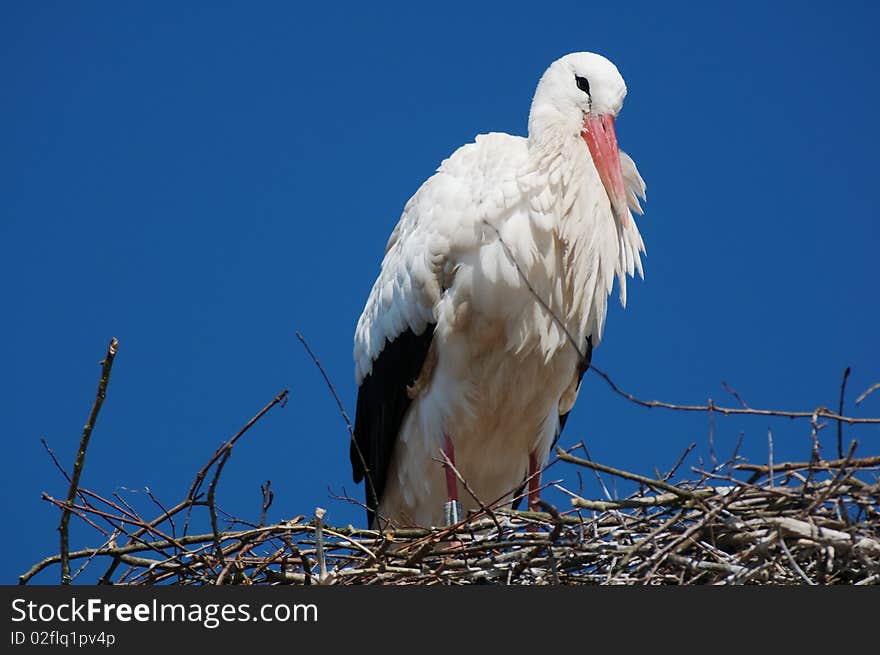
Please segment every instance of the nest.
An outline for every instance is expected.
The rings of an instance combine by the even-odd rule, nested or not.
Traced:
[[[60,564],[63,584],[102,564],[101,583],[133,585],[176,584],[310,585],[314,584],[463,585],[481,584],[542,585],[617,584],[627,585],[760,584],[880,584],[880,456],[855,458],[855,441],[846,456],[829,462],[820,458],[817,437],[810,461],[772,463],[752,465],[736,455],[709,470],[691,469],[697,478],[677,481],[675,474],[690,448],[667,475],[648,477],[591,461],[582,445],[556,452],[555,464],[614,478],[636,490],[625,498],[588,499],[560,487],[571,504],[561,509],[543,502],[537,511],[517,511],[484,505],[457,525],[440,528],[371,530],[325,525],[323,510],[276,524],[265,524],[274,495],[268,482],[264,487],[260,518],[250,522],[225,515],[216,502],[214,490],[234,445],[268,411],[287,402],[287,391],[280,393],[245,426],[220,447],[196,475],[184,499],[167,509],[148,492],[157,512],[146,518],[116,493],[109,499],[79,486],[88,441],[104,396],[117,344],[114,339],[104,363],[98,394],[70,477],[46,445],[48,453],[71,484],[67,500],[43,497],[61,510],[61,552],[37,563],[19,578],[22,585],[44,569]],[[73,551],[69,548],[69,522],[74,517],[102,534],[101,546]],[[880,423],[880,419],[852,419],[821,409],[808,414],[816,438],[822,415],[841,423]],[[767,414],[767,410],[727,410],[709,405],[708,411]],[[771,412],[796,419],[804,413]],[[197,534],[194,525],[210,526]]]
[[[322,509],[308,522],[302,517],[277,524],[175,537],[163,530],[174,517],[166,512],[151,522],[122,513],[112,517],[118,535],[129,534],[128,543],[72,552],[69,556],[92,565],[97,558],[111,561],[101,581],[122,584],[377,584],[410,585],[494,583],[528,585],[569,584],[880,584],[880,483],[867,483],[862,474],[879,470],[880,457],[824,462],[781,463],[770,467],[739,462],[725,467],[712,477],[728,477],[728,484],[680,483],[674,485],[605,467],[560,451],[559,458],[642,484],[642,491],[620,500],[594,500],[572,497],[572,509],[564,513],[546,504],[542,513],[484,509],[459,524],[441,529],[403,529],[380,531],[324,525]],[[60,556],[52,556],[21,577],[25,581],[42,568],[60,562]],[[84,491],[95,511],[110,515],[113,507],[97,508],[97,495]],[[733,473],[751,472],[749,479],[736,481]],[[198,506],[199,500],[183,505],[176,513]],[[74,510],[88,519],[84,504]],[[126,525],[144,525],[140,530],[126,529]]]

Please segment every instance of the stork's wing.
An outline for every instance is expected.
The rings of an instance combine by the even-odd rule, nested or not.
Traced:
[[[411,400],[407,390],[419,376],[433,337],[434,325],[429,323],[422,333],[417,335],[412,329],[408,329],[386,344],[369,373],[359,387],[353,440],[350,447],[350,456],[354,481],[359,482],[366,476],[367,523],[371,526],[386,484],[388,469],[395,443]]]
[[[591,336],[588,336],[585,343],[585,348],[583,352],[584,357],[579,364],[576,374],[576,381],[574,384],[574,396],[568,408],[559,414],[559,428],[551,448],[551,452],[558,441],[565,426],[568,418],[578,394],[583,376],[590,367],[593,347],[593,341]]]
[[[402,215],[387,244],[382,266],[358,323],[354,343],[357,382],[359,386],[353,440],[349,449],[354,482],[359,482],[366,477],[365,485],[368,525],[372,523],[384,490],[394,446],[411,401],[407,391],[419,375],[432,340],[435,319],[434,308],[441,295],[439,282],[448,249],[426,204],[436,185],[435,176],[426,182],[407,204]]]
[[[412,401],[407,391],[418,378],[431,345],[436,318],[436,308],[444,292],[444,280],[451,276],[455,263],[451,254],[479,246],[481,231],[479,223],[505,207],[506,197],[490,197],[487,189],[504,189],[501,181],[513,177],[510,171],[521,165],[527,154],[526,140],[508,135],[493,134],[477,136],[476,142],[459,148],[417,192],[408,202],[388,242],[380,273],[373,287],[357,326],[354,342],[356,381],[359,386],[353,441],[349,451],[355,483],[366,477],[366,498],[368,521],[372,522],[387,483],[388,469],[403,421]]]

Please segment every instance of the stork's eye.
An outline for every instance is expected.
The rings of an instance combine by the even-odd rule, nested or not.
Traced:
[[[585,93],[589,96],[590,94],[590,88],[589,81],[585,78],[580,76],[576,76],[576,83],[579,89]]]

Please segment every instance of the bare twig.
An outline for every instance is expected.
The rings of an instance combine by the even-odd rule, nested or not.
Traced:
[[[623,478],[635,481],[653,487],[667,491],[689,500],[695,499],[693,492],[673,485],[661,480],[646,477],[580,458],[570,455],[557,446],[556,453],[560,460],[595,470],[605,472]]]
[[[214,454],[196,475],[194,480],[187,495],[187,499],[191,500],[195,499],[207,474],[208,470],[228,451],[232,448],[239,439],[258,421],[277,404],[283,407],[286,403],[289,395],[289,389],[284,389],[268,404],[262,409],[252,418],[234,435],[217,449]]]
[[[218,463],[207,494],[207,505],[209,509],[214,543],[215,554],[221,565],[224,564],[224,557],[221,542],[220,530],[218,529],[217,514],[215,498],[216,487],[223,469],[231,454],[232,451],[230,447],[224,453]]]
[[[873,384],[855,399],[855,404],[858,405],[874,392],[880,388],[880,382]]]
[[[46,451],[49,455],[52,461],[55,466],[60,472],[64,477],[69,484],[72,480],[65,469],[61,465],[52,449],[49,446],[45,438],[41,437],[40,441]]]
[[[645,401],[623,390],[604,372],[594,366],[589,367],[605,381],[615,393],[638,405],[649,408],[662,408],[681,411],[700,412],[716,411],[726,416],[734,415],[770,416],[796,419],[803,418],[811,419],[815,417],[841,421],[847,424],[880,424],[880,417],[863,418],[842,416],[822,407],[812,411],[792,411],[723,407],[716,405],[681,405],[655,400]]]
[[[349,433],[350,443],[354,448],[364,472],[364,476],[373,498],[380,499],[373,481],[372,471],[368,465],[365,457],[355,437],[354,430],[350,419],[334,386],[319,360],[301,333],[297,331],[296,336],[306,350],[328,387],[335,401]],[[378,511],[376,515],[378,518]]]
[[[115,356],[117,352],[119,343],[116,338],[112,338],[108,347],[107,353],[101,364],[102,370],[95,399],[83,430],[71,477],[67,500],[67,506],[62,512],[59,528],[60,536],[61,584],[70,584],[71,579],[69,559],[69,532],[70,510],[77,492],[85,461],[85,457],[91,435],[104,401]]]
[[[483,224],[493,230],[497,236],[499,243],[514,266],[519,276],[535,300],[563,332],[566,336],[569,343],[578,355],[580,365],[587,361],[587,354],[583,349],[581,345],[573,336],[564,321],[557,316],[557,315],[547,303],[537,292],[534,288],[511,250],[502,237],[498,228],[487,221],[483,220]]]
[[[863,458],[850,460],[846,458],[834,460],[827,460],[820,463],[810,462],[788,462],[775,464],[772,470],[776,472],[787,472],[799,470],[804,470],[813,467],[826,470],[836,469],[848,464],[860,468],[866,468],[880,466],[880,456],[873,456]],[[764,474],[768,474],[770,471],[767,465],[747,463],[737,463],[730,467],[735,470],[752,471]]]
[[[844,408],[845,392],[847,381],[851,371],[851,367],[847,366],[843,373],[840,390],[838,410],[838,415],[842,415]],[[837,422],[837,443],[838,457],[843,459],[843,422],[838,419]]]
[[[816,583],[810,579],[799,565],[792,555],[786,544],[784,538],[779,538],[778,543],[785,554],[787,559],[793,568],[804,582],[809,585],[816,585]]]
[[[663,481],[669,481],[675,474],[690,452],[695,448],[696,444],[695,442],[691,442],[688,446],[682,453],[676,462],[673,466],[663,477]]]
[[[265,484],[260,486],[262,497],[261,509],[259,525],[261,527],[265,525],[267,511],[273,503],[274,497],[274,491],[271,490],[271,481],[267,480]]]
[[[316,548],[319,570],[319,584],[324,584],[327,579],[327,571],[325,557],[323,537],[323,520],[326,510],[320,507],[315,509],[315,532]]]
[[[722,381],[722,387],[735,398],[740,405],[744,409],[748,409],[748,406],[737,391],[732,388],[724,381]]]

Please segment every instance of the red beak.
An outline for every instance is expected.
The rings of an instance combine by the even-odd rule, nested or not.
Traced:
[[[611,204],[613,212],[624,227],[627,223],[628,210],[614,125],[614,117],[609,114],[596,115],[587,113],[584,120],[582,135],[590,151],[593,161]]]

